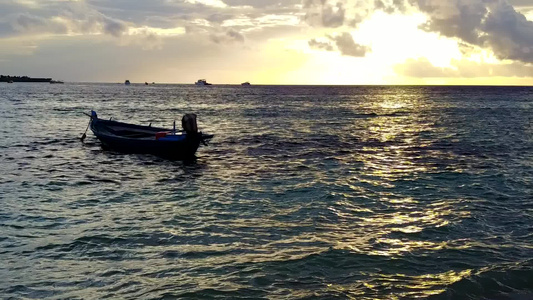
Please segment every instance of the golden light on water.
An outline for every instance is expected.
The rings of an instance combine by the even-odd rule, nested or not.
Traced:
[[[438,232],[445,234],[448,225],[469,217],[469,211],[460,208],[461,199],[447,198],[439,199],[434,196],[439,187],[414,183],[422,179],[428,173],[440,171],[433,161],[446,160],[449,154],[435,149],[430,151],[430,159],[422,151],[431,145],[431,141],[424,138],[424,132],[434,132],[434,122],[428,120],[423,112],[429,109],[431,104],[424,100],[424,95],[413,96],[408,94],[398,95],[391,94],[380,99],[373,99],[366,104],[369,110],[376,114],[354,120],[352,127],[346,129],[356,135],[362,127],[367,135],[358,137],[364,146],[353,156],[341,162],[347,164],[353,164],[354,159],[361,165],[338,185],[352,191],[338,194],[347,200],[336,202],[335,206],[329,209],[338,217],[338,223],[324,226],[337,234],[332,237],[338,242],[335,248],[347,250],[354,254],[375,256],[377,261],[388,260],[394,266],[396,260],[403,260],[412,255],[428,255],[433,252],[446,251],[451,248],[470,247],[467,241],[456,241],[437,238],[429,240],[426,236]],[[397,297],[422,297],[443,293],[443,288],[471,275],[471,270],[429,273],[417,276],[406,274],[372,274],[373,281],[358,281],[348,284],[333,284],[328,287],[333,290],[349,291],[354,299],[372,299],[372,290],[381,290],[398,286],[399,282],[404,282],[404,288],[409,291]],[[360,111],[360,106],[354,109]]]
[[[388,299],[421,298],[440,294],[445,291],[443,287],[448,286],[465,278],[472,274],[472,270],[469,269],[461,271],[449,271],[440,273],[428,274],[417,276],[411,276],[403,274],[385,274],[365,272],[361,272],[362,275],[374,278],[370,280],[349,284],[328,284],[328,290],[340,292],[341,291],[348,292],[349,299],[383,299],[382,295],[379,294],[378,291],[402,288],[410,291],[397,294],[391,294]]]

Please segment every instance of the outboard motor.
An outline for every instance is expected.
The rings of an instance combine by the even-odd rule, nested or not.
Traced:
[[[191,114],[185,114],[182,119],[182,126],[183,130],[187,133],[188,136],[196,136],[198,133],[197,122],[197,118],[196,114],[189,113]]]

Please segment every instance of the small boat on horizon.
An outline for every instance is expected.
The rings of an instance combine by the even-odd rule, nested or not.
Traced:
[[[94,135],[101,141],[103,149],[109,149],[127,153],[141,153],[152,154],[161,157],[171,159],[184,159],[193,158],[200,144],[207,145],[207,142],[214,136],[197,131],[196,114],[185,114],[182,119],[182,130],[176,130],[175,121],[172,129],[155,127],[138,125],[109,120],[99,119],[95,111],[91,111],[90,120],[89,126]],[[81,139],[85,139],[85,133]]]
[[[52,80],[51,79],[50,84],[64,84],[64,82],[59,80]]]
[[[130,85],[130,81],[129,80],[125,80],[125,84],[124,82],[125,85]]]
[[[250,86],[251,85],[250,82],[244,82],[240,84],[243,86]]]
[[[206,83],[208,82],[204,79],[199,79],[196,83],[195,81],[195,85],[205,86],[206,85],[213,85],[210,83]]]

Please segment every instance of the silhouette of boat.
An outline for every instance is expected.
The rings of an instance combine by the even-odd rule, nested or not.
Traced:
[[[125,85],[130,85],[130,81],[129,80],[125,80]]]
[[[244,82],[240,84],[243,86],[248,86],[252,85],[248,82]]]
[[[208,82],[204,79],[199,79],[196,83],[195,81],[195,85],[205,86],[206,85],[213,85],[210,83],[206,83]]]
[[[182,121],[183,130],[176,130],[174,121],[174,128],[170,129],[146,126],[130,124],[116,121],[99,119],[95,111],[91,111],[90,127],[94,134],[101,142],[104,149],[110,149],[126,153],[147,153],[170,159],[184,159],[193,157],[201,143],[205,145],[214,136],[197,131],[196,114],[187,114],[183,116]]]
[[[50,84],[64,84],[64,82],[59,80],[52,80],[51,79]]]

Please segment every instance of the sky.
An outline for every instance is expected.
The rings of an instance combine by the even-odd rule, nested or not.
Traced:
[[[0,74],[49,77],[70,82],[122,82],[193,83],[202,77],[215,84],[237,84],[248,81],[254,84],[323,84],[327,85],[394,84],[533,85],[533,0],[0,0]]]

